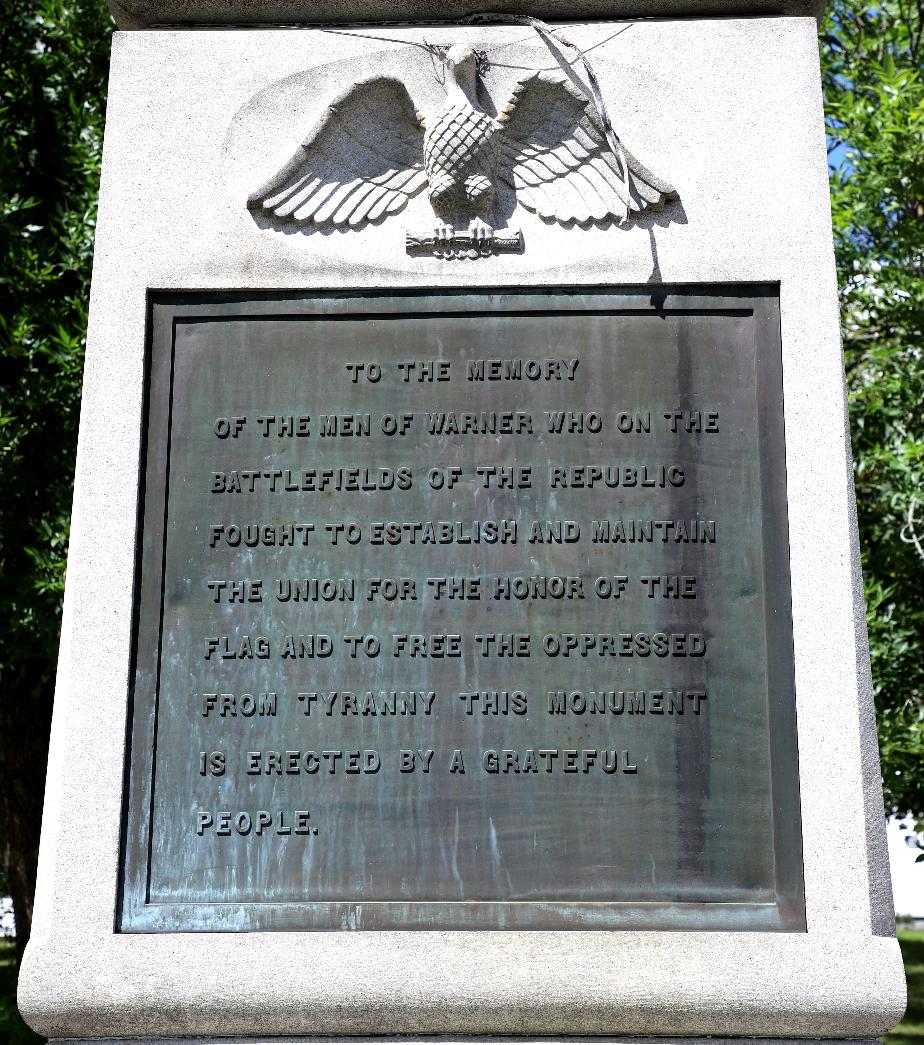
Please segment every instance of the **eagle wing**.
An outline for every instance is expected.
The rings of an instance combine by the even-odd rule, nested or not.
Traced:
[[[400,211],[428,182],[423,163],[423,122],[401,80],[376,76],[355,85],[335,99],[291,159],[279,171],[248,198],[248,208],[269,216],[275,223],[356,228]]]
[[[503,129],[498,176],[516,189],[518,201],[542,217],[563,223],[613,219],[619,220],[678,198],[672,186],[649,171],[623,148],[617,156],[610,147],[596,109],[579,89],[560,75],[538,72],[519,81],[511,98],[497,118]]]

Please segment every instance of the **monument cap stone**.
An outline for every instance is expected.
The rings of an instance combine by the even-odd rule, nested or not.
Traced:
[[[361,5],[352,0],[107,0],[120,29],[179,26],[253,26],[393,22],[442,23],[483,13],[522,15],[567,22],[600,19],[618,19],[751,16],[756,15],[781,15],[822,17],[825,0],[536,0],[530,3],[523,0],[449,0],[438,5],[429,0],[366,0]]]

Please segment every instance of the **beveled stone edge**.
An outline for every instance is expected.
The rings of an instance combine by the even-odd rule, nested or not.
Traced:
[[[494,12],[513,15],[526,15],[556,21],[774,16],[812,17],[820,22],[825,10],[825,0],[537,0],[533,3],[515,0],[450,0],[438,5],[418,0],[368,0],[360,4],[348,0],[106,0],[120,30],[162,29],[307,27],[328,24],[392,24],[397,23],[446,24],[475,13]]]

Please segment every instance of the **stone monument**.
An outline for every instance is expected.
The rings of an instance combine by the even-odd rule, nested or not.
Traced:
[[[123,0],[114,44],[69,566],[35,919],[18,991],[25,1018],[49,1038],[255,1041],[384,1036],[873,1039],[900,1020],[905,992],[892,912],[850,473],[816,39],[818,10],[797,0],[601,0],[425,4],[415,0]]]

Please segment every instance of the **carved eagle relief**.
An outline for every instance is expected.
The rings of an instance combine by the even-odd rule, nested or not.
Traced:
[[[588,98],[561,74],[537,72],[520,80],[496,119],[484,112],[476,102],[476,55],[469,47],[454,46],[446,53],[446,99],[440,110],[424,118],[399,79],[379,76],[357,83],[335,100],[290,160],[248,199],[248,206],[275,224],[357,229],[400,212],[425,186],[435,215],[434,227],[421,234],[407,233],[407,249],[432,249],[439,257],[476,256],[521,248],[518,230],[494,230],[495,190],[499,180],[515,190],[517,202],[542,218],[562,224],[619,221],[678,198],[674,189],[621,148],[618,156],[609,145],[597,111]]]

